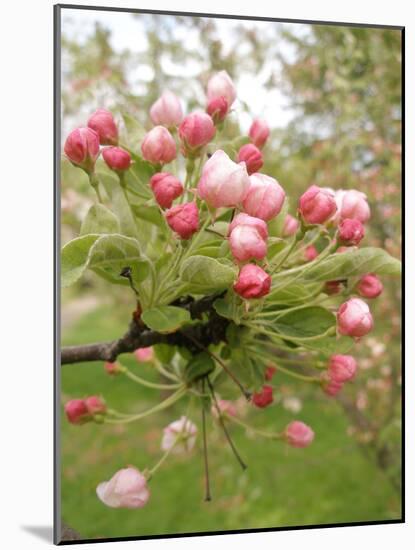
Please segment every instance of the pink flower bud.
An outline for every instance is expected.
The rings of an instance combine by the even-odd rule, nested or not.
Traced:
[[[117,172],[121,172],[125,171],[129,169],[131,164],[131,155],[125,150],[119,147],[108,147],[103,149],[103,157],[108,167],[113,170]]]
[[[107,409],[105,402],[98,396],[89,396],[84,400],[89,414],[91,415],[100,414],[105,414]]]
[[[97,133],[93,130],[89,128],[79,128],[72,131],[67,138],[64,147],[64,151],[68,159],[75,165],[81,168],[90,174],[94,171],[96,160],[99,154],[99,138]]]
[[[238,153],[237,162],[245,162],[248,174],[250,175],[255,173],[259,171],[263,165],[263,157],[261,152],[255,145],[251,144],[246,144],[241,147]]]
[[[277,368],[274,366],[267,366],[265,372],[265,380],[270,381],[271,381],[277,371]]]
[[[299,203],[299,210],[305,222],[311,224],[321,224],[327,221],[335,214],[337,207],[333,194],[329,190],[321,188],[313,184],[300,198]]]
[[[186,452],[190,452],[193,448],[196,440],[197,428],[186,416],[183,416],[179,419],[169,424],[163,431],[163,435],[161,445],[162,450],[167,451],[171,449],[174,454],[178,454]]]
[[[171,229],[177,233],[182,239],[187,240],[199,229],[199,213],[195,202],[191,202],[175,206],[166,212],[166,220]]]
[[[208,102],[216,98],[224,97],[227,102],[229,109],[234,102],[236,98],[236,89],[232,80],[226,71],[222,70],[211,77],[208,82],[207,87],[207,96]]]
[[[255,228],[258,232],[263,240],[266,240],[268,237],[268,229],[267,225],[263,220],[256,217],[251,216],[245,213],[239,213],[233,220],[229,226],[228,235],[230,235],[234,229],[238,226],[242,225],[246,225]]]
[[[110,375],[116,375],[121,373],[122,371],[122,369],[118,362],[107,362],[104,364],[104,368],[106,372]]]
[[[294,217],[289,214],[287,214],[285,218],[282,233],[284,237],[288,237],[296,234],[299,228],[300,224],[300,223],[297,218]]]
[[[65,411],[68,421],[73,424],[82,424],[92,419],[91,418],[87,405],[83,399],[73,399],[66,403],[65,407]]]
[[[197,156],[201,149],[211,141],[215,135],[216,129],[211,117],[205,113],[192,113],[184,118],[183,122],[179,125],[179,136],[182,143],[182,151],[185,156]]]
[[[247,264],[242,267],[239,273],[238,278],[233,288],[236,293],[246,299],[259,298],[264,296],[269,293],[271,285],[271,277],[260,267],[254,264]]]
[[[166,90],[162,95],[152,106],[150,110],[150,117],[154,124],[164,126],[168,128],[173,128],[179,125],[183,119],[183,111],[179,100],[175,94],[168,90]]]
[[[265,144],[268,139],[270,134],[270,130],[268,124],[263,120],[257,119],[252,122],[249,132],[249,136],[251,140],[254,145],[261,149]]]
[[[234,403],[231,401],[220,399],[217,400],[217,405],[222,415],[236,416],[237,412],[237,409]],[[218,418],[218,413],[217,408],[215,404],[213,404],[211,408],[212,415],[216,418]]]
[[[170,173],[165,172],[161,172],[153,175],[150,180],[150,184],[158,204],[163,208],[169,208],[172,206],[173,200],[179,197],[183,192],[183,186],[179,179]]]
[[[98,498],[106,505],[112,508],[123,508],[134,509],[144,507],[150,498],[150,492],[147,486],[147,481],[145,476],[135,467],[130,466],[116,472],[110,480],[99,484],[96,489]]]
[[[262,388],[261,392],[253,393],[252,402],[256,407],[260,408],[264,408],[270,405],[273,401],[273,388],[265,384]]]
[[[342,389],[343,387],[343,383],[332,380],[327,376],[323,376],[322,379],[322,386],[324,391],[328,396],[333,397],[337,395]]]
[[[338,211],[338,217],[341,221],[347,218],[359,220],[361,223],[365,223],[369,219],[371,214],[366,195],[360,191],[354,190],[338,190],[335,195]]]
[[[141,148],[143,158],[153,164],[166,164],[175,159],[177,154],[175,141],[169,131],[164,126],[156,126],[146,134],[142,143]]]
[[[96,132],[99,137],[99,141],[101,145],[118,145],[118,130],[112,113],[105,109],[99,109],[91,115],[88,121],[87,126]]]
[[[218,149],[205,164],[203,168],[201,178],[198,184],[198,191],[199,197],[207,202],[209,206],[214,208],[227,207],[234,207],[242,203],[248,191],[250,184],[249,177],[244,164],[238,164],[233,162],[224,151]]]
[[[328,373],[330,380],[340,384],[347,382],[353,379],[357,371],[357,365],[356,361],[353,356],[347,355],[332,355],[329,362]]]
[[[352,298],[341,305],[337,313],[337,326],[340,334],[358,338],[365,335],[373,329],[373,319],[369,307],[365,302],[358,298]]]
[[[359,220],[355,219],[350,219],[346,218],[339,224],[338,231],[338,241],[343,245],[350,246],[354,246],[358,245],[363,238],[365,233],[365,230],[363,225]]]
[[[250,176],[250,186],[243,202],[244,211],[250,215],[268,221],[278,215],[282,208],[285,198],[285,192],[275,179],[263,174],[255,173]]]
[[[217,124],[221,122],[225,119],[229,109],[228,103],[225,97],[222,96],[213,98],[209,101],[207,106],[206,111],[211,117],[214,123]]]
[[[154,352],[153,347],[145,347],[143,348],[139,348],[134,351],[134,354],[138,362],[149,362],[153,360],[154,356]]]
[[[267,255],[267,243],[262,237],[258,230],[251,226],[247,225],[239,225],[230,233],[229,242],[232,254],[237,261],[242,262],[248,261],[254,259],[261,260]]]
[[[285,437],[288,444],[294,447],[301,448],[307,447],[311,444],[314,439],[314,432],[309,426],[304,423],[300,421],[291,421],[287,426],[285,430]]]
[[[315,246],[314,245],[311,245],[307,246],[304,252],[304,256],[307,262],[308,261],[309,262],[314,260],[318,256],[318,252]]]
[[[324,286],[324,292],[329,295],[334,295],[339,293],[342,289],[342,283],[339,281],[327,281]]]
[[[384,286],[375,273],[370,273],[363,276],[359,281],[357,285],[357,290],[360,295],[366,298],[376,298],[382,293]]]

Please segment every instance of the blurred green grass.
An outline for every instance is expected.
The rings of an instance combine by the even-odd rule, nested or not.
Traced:
[[[213,500],[207,503],[203,501],[203,468],[200,436],[197,446],[189,456],[170,458],[150,482],[151,498],[147,506],[139,510],[118,510],[105,507],[94,494],[99,481],[107,480],[120,468],[130,464],[143,469],[159,460],[161,431],[166,424],[185,413],[187,404],[184,399],[172,408],[138,422],[123,426],[87,424],[81,427],[69,425],[62,414],[61,442],[62,460],[62,519],[85,538],[117,537],[207,531],[400,519],[400,499],[383,472],[363,456],[353,439],[347,435],[348,422],[337,403],[288,379],[280,372],[274,379],[275,385],[288,388],[303,399],[303,409],[298,415],[289,412],[279,403],[264,410],[251,410],[248,421],[263,429],[279,431],[293,418],[303,419],[314,428],[316,437],[312,447],[303,450],[290,448],[280,443],[253,437],[237,426],[231,426],[232,435],[239,450],[248,465],[247,471],[243,473],[233,457],[217,425],[209,419],[209,453]],[[141,411],[161,400],[158,391],[141,387],[122,377],[110,377],[104,372],[102,363],[66,365],[62,367],[62,400],[94,394],[102,394],[110,407],[123,411]],[[112,308],[100,307],[63,332],[63,345],[109,339],[121,335],[128,321],[123,312],[117,318]],[[150,364],[138,365],[133,357],[125,355],[123,361],[149,379],[157,379]],[[200,426],[200,412],[194,408],[189,416]]]

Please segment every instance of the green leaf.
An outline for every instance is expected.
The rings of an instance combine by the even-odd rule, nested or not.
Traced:
[[[322,283],[311,283],[305,284],[297,283],[294,283],[279,290],[277,288],[268,295],[266,299],[266,304],[279,303],[289,304],[304,303],[312,297],[316,295],[322,287]]]
[[[196,255],[189,258],[183,262],[180,274],[182,281],[188,284],[187,292],[203,293],[219,291],[231,286],[235,279],[236,275],[236,268],[226,265],[215,259],[206,256]]]
[[[121,233],[130,237],[138,238],[139,235],[136,222],[135,221],[131,210],[117,176],[110,173],[99,172],[98,175],[111,202],[112,207],[117,216],[120,221],[121,229]]]
[[[61,281],[62,287],[66,287],[76,282],[82,275],[85,270],[90,250],[93,245],[100,236],[98,235],[86,235],[69,241],[63,248],[61,256]]]
[[[120,224],[118,219],[114,213],[102,204],[94,204],[89,210],[81,226],[80,235],[95,234],[107,234],[120,233]]]
[[[282,336],[302,339],[305,338],[312,338],[324,334],[330,329],[336,327],[336,319],[334,314],[322,307],[316,306],[311,306],[295,310],[284,315],[280,315],[273,324],[273,328],[277,330]]]
[[[159,208],[155,206],[143,205],[132,204],[132,208],[135,216],[136,216],[138,222],[143,220],[159,227],[164,227],[165,223],[160,212]]]
[[[156,356],[163,364],[169,364],[173,358],[175,353],[175,347],[167,344],[157,344],[153,346]]]
[[[186,366],[184,376],[186,383],[190,384],[208,375],[215,370],[215,364],[213,360],[210,355],[206,352],[201,352],[194,356],[189,362]]]
[[[152,330],[162,333],[171,333],[177,331],[182,326],[191,321],[190,313],[185,309],[173,306],[160,306],[160,307],[149,309],[144,312],[141,317],[144,323]]]
[[[391,256],[383,249],[371,247],[368,247],[339,254],[334,254],[314,267],[305,270],[303,278],[307,280],[320,281],[326,281],[362,275],[372,272],[381,275],[394,275],[399,276],[401,272],[401,262]]]
[[[315,340],[304,340],[301,342],[301,346],[314,351],[318,351],[322,353],[327,356],[334,354],[346,354],[352,349],[355,344],[353,339],[348,337],[332,335],[333,336],[328,336]]]

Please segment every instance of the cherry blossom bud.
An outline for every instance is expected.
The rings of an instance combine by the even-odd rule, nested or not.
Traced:
[[[192,113],[184,118],[183,122],[179,125],[179,136],[182,143],[182,151],[185,156],[197,156],[200,152],[200,150],[212,140],[216,133],[216,129],[211,117],[205,113]]]
[[[357,365],[356,361],[353,356],[347,355],[331,355],[328,370],[328,374],[331,381],[342,384],[349,381],[353,379],[356,373],[357,369]]]
[[[370,273],[363,276],[359,281],[357,285],[357,290],[360,295],[366,298],[376,298],[382,293],[384,286],[375,273]]]
[[[289,214],[287,214],[285,218],[282,233],[283,237],[288,237],[293,235],[297,233],[298,229],[299,229],[300,223],[297,218],[296,218]]]
[[[329,190],[321,188],[313,184],[300,198],[299,203],[299,210],[305,222],[309,224],[321,224],[327,221],[335,214],[337,207],[333,194]]]
[[[234,102],[236,98],[236,89],[232,80],[226,71],[222,70],[211,77],[208,82],[207,87],[207,96],[208,102],[216,98],[223,97],[227,102],[229,109]]]
[[[83,399],[73,399],[66,403],[65,407],[65,411],[68,421],[73,424],[82,424],[92,419],[91,418],[87,405]]]
[[[206,201],[209,206],[214,208],[227,207],[234,207],[242,203],[248,191],[250,184],[249,177],[244,164],[238,164],[232,161],[225,152],[221,150],[217,150],[205,164],[202,171],[201,178],[198,184],[198,193],[200,198]]]
[[[342,285],[341,281],[337,281],[333,280],[335,281],[327,281],[324,286],[324,292],[329,295],[334,295],[340,293],[342,289]]]
[[[256,229],[260,235],[262,239],[266,240],[268,237],[268,229],[267,225],[263,220],[256,217],[251,216],[245,213],[239,213],[233,220],[229,226],[228,235],[230,235],[234,229],[238,226],[242,225],[246,225],[252,227]]]
[[[166,220],[171,229],[177,233],[182,239],[187,240],[199,229],[199,213],[195,202],[191,202],[175,206],[166,212]]]
[[[364,223],[369,219],[371,214],[366,195],[360,191],[354,190],[338,190],[335,195],[338,211],[338,216],[339,220],[350,219],[356,219],[363,223]]]
[[[365,230],[363,225],[359,220],[355,219],[351,219],[347,218],[342,221],[339,225],[338,230],[338,241],[343,245],[350,246],[354,246],[358,245],[363,238],[365,233]]]
[[[358,298],[352,298],[341,305],[337,313],[337,326],[340,334],[358,338],[365,335],[373,329],[373,319],[369,307],[365,302]]]
[[[144,507],[150,498],[150,492],[147,486],[147,482],[146,478],[139,470],[132,466],[117,471],[110,480],[99,484],[96,489],[98,498],[106,505],[112,508],[123,508],[134,509]]]
[[[264,385],[261,391],[253,394],[252,398],[252,402],[256,407],[260,408],[264,408],[270,405],[273,401],[273,388],[268,385]]]
[[[146,134],[142,143],[141,148],[143,158],[153,164],[166,164],[175,159],[177,154],[175,141],[169,131],[164,126],[156,126]]]
[[[218,399],[217,402],[217,407],[214,403],[211,408],[212,415],[216,418],[218,418],[218,413],[217,408],[219,408],[220,413],[223,415],[236,416],[237,412],[237,410],[236,406],[233,402],[228,400]]]
[[[186,452],[190,452],[193,448],[196,440],[197,428],[186,416],[183,416],[179,419],[169,424],[163,431],[163,435],[161,445],[162,450],[167,451],[171,449],[174,454],[178,454]]]
[[[282,208],[285,198],[285,192],[275,179],[266,175],[258,173],[255,173],[250,176],[250,186],[243,202],[244,211],[250,215],[268,221],[279,214]]]
[[[99,138],[97,133],[93,130],[89,128],[79,128],[72,131],[67,138],[64,147],[65,156],[75,165],[81,168],[89,174],[93,173],[95,166],[96,160],[99,154]]]
[[[304,252],[304,256],[307,262],[308,261],[309,262],[314,260],[318,255],[318,252],[315,246],[314,245],[311,245],[307,246]]]
[[[179,179],[170,173],[164,172],[161,172],[154,174],[150,180],[150,184],[158,204],[163,208],[171,208],[174,199],[178,198],[183,192],[183,186]]]
[[[265,379],[270,382],[277,371],[277,368],[274,366],[267,366],[265,372]]]
[[[91,115],[88,121],[87,126],[96,132],[99,137],[99,141],[101,145],[118,145],[118,129],[113,116],[111,112],[105,109],[99,109]]]
[[[267,243],[262,237],[258,230],[251,226],[247,225],[238,225],[231,233],[229,239],[229,243],[232,254],[237,261],[242,262],[248,261],[252,259],[262,260],[267,255]]]
[[[314,432],[309,426],[304,423],[300,421],[291,421],[287,426],[285,430],[285,437],[288,444],[294,447],[301,448],[307,447],[311,444],[314,439]]]
[[[179,125],[183,119],[183,111],[179,100],[175,94],[168,90],[166,90],[162,95],[152,106],[150,110],[150,115],[152,122],[156,125],[160,125],[169,128],[173,128]]]
[[[108,147],[103,149],[102,155],[108,167],[113,170],[117,172],[121,172],[125,171],[129,169],[131,165],[131,155],[125,150],[119,147]]]
[[[328,396],[333,397],[335,396],[341,391],[343,387],[343,383],[330,379],[330,377],[326,375],[328,373],[324,373],[322,377],[322,386],[324,391]]]
[[[207,106],[206,111],[211,117],[214,123],[217,124],[221,122],[225,119],[229,109],[228,103],[225,97],[222,96],[213,98],[209,101]]]
[[[100,414],[105,414],[107,409],[105,402],[98,396],[89,396],[84,400],[89,414],[91,415]]]
[[[154,356],[154,354],[153,347],[143,347],[145,348],[140,348],[135,350],[134,352],[135,358],[136,358],[138,362],[149,362],[153,360]]]
[[[259,298],[264,296],[269,293],[271,285],[271,277],[260,267],[254,264],[247,264],[242,267],[239,273],[238,278],[233,288],[235,292],[244,298],[247,299]]]
[[[245,162],[248,174],[250,175],[255,173],[259,171],[263,165],[263,157],[261,152],[255,145],[251,144],[246,144],[241,147],[238,153],[237,162]]]
[[[268,124],[262,120],[258,119],[253,121],[249,131],[249,136],[252,142],[256,146],[261,149],[265,144],[268,139],[270,134],[270,130]]]
[[[115,375],[119,374],[124,371],[123,370],[123,369],[119,363],[115,362],[105,362],[104,367],[105,371],[110,375]]]

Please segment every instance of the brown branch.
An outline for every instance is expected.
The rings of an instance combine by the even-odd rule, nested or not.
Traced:
[[[127,332],[121,338],[112,341],[65,347],[61,349],[61,365],[80,362],[99,361],[105,361],[114,362],[119,354],[131,352],[139,348],[147,347],[159,343],[165,343],[169,345],[185,347],[194,352],[199,352],[198,347],[193,343],[194,339],[206,347],[213,343],[218,343],[225,340],[225,334],[228,321],[217,315],[213,307],[213,302],[220,296],[212,295],[196,301],[191,297],[184,297],[172,304],[188,310],[192,319],[200,319],[203,313],[208,313],[208,321],[197,323],[171,334],[163,334],[150,330],[138,319],[134,315]]]

